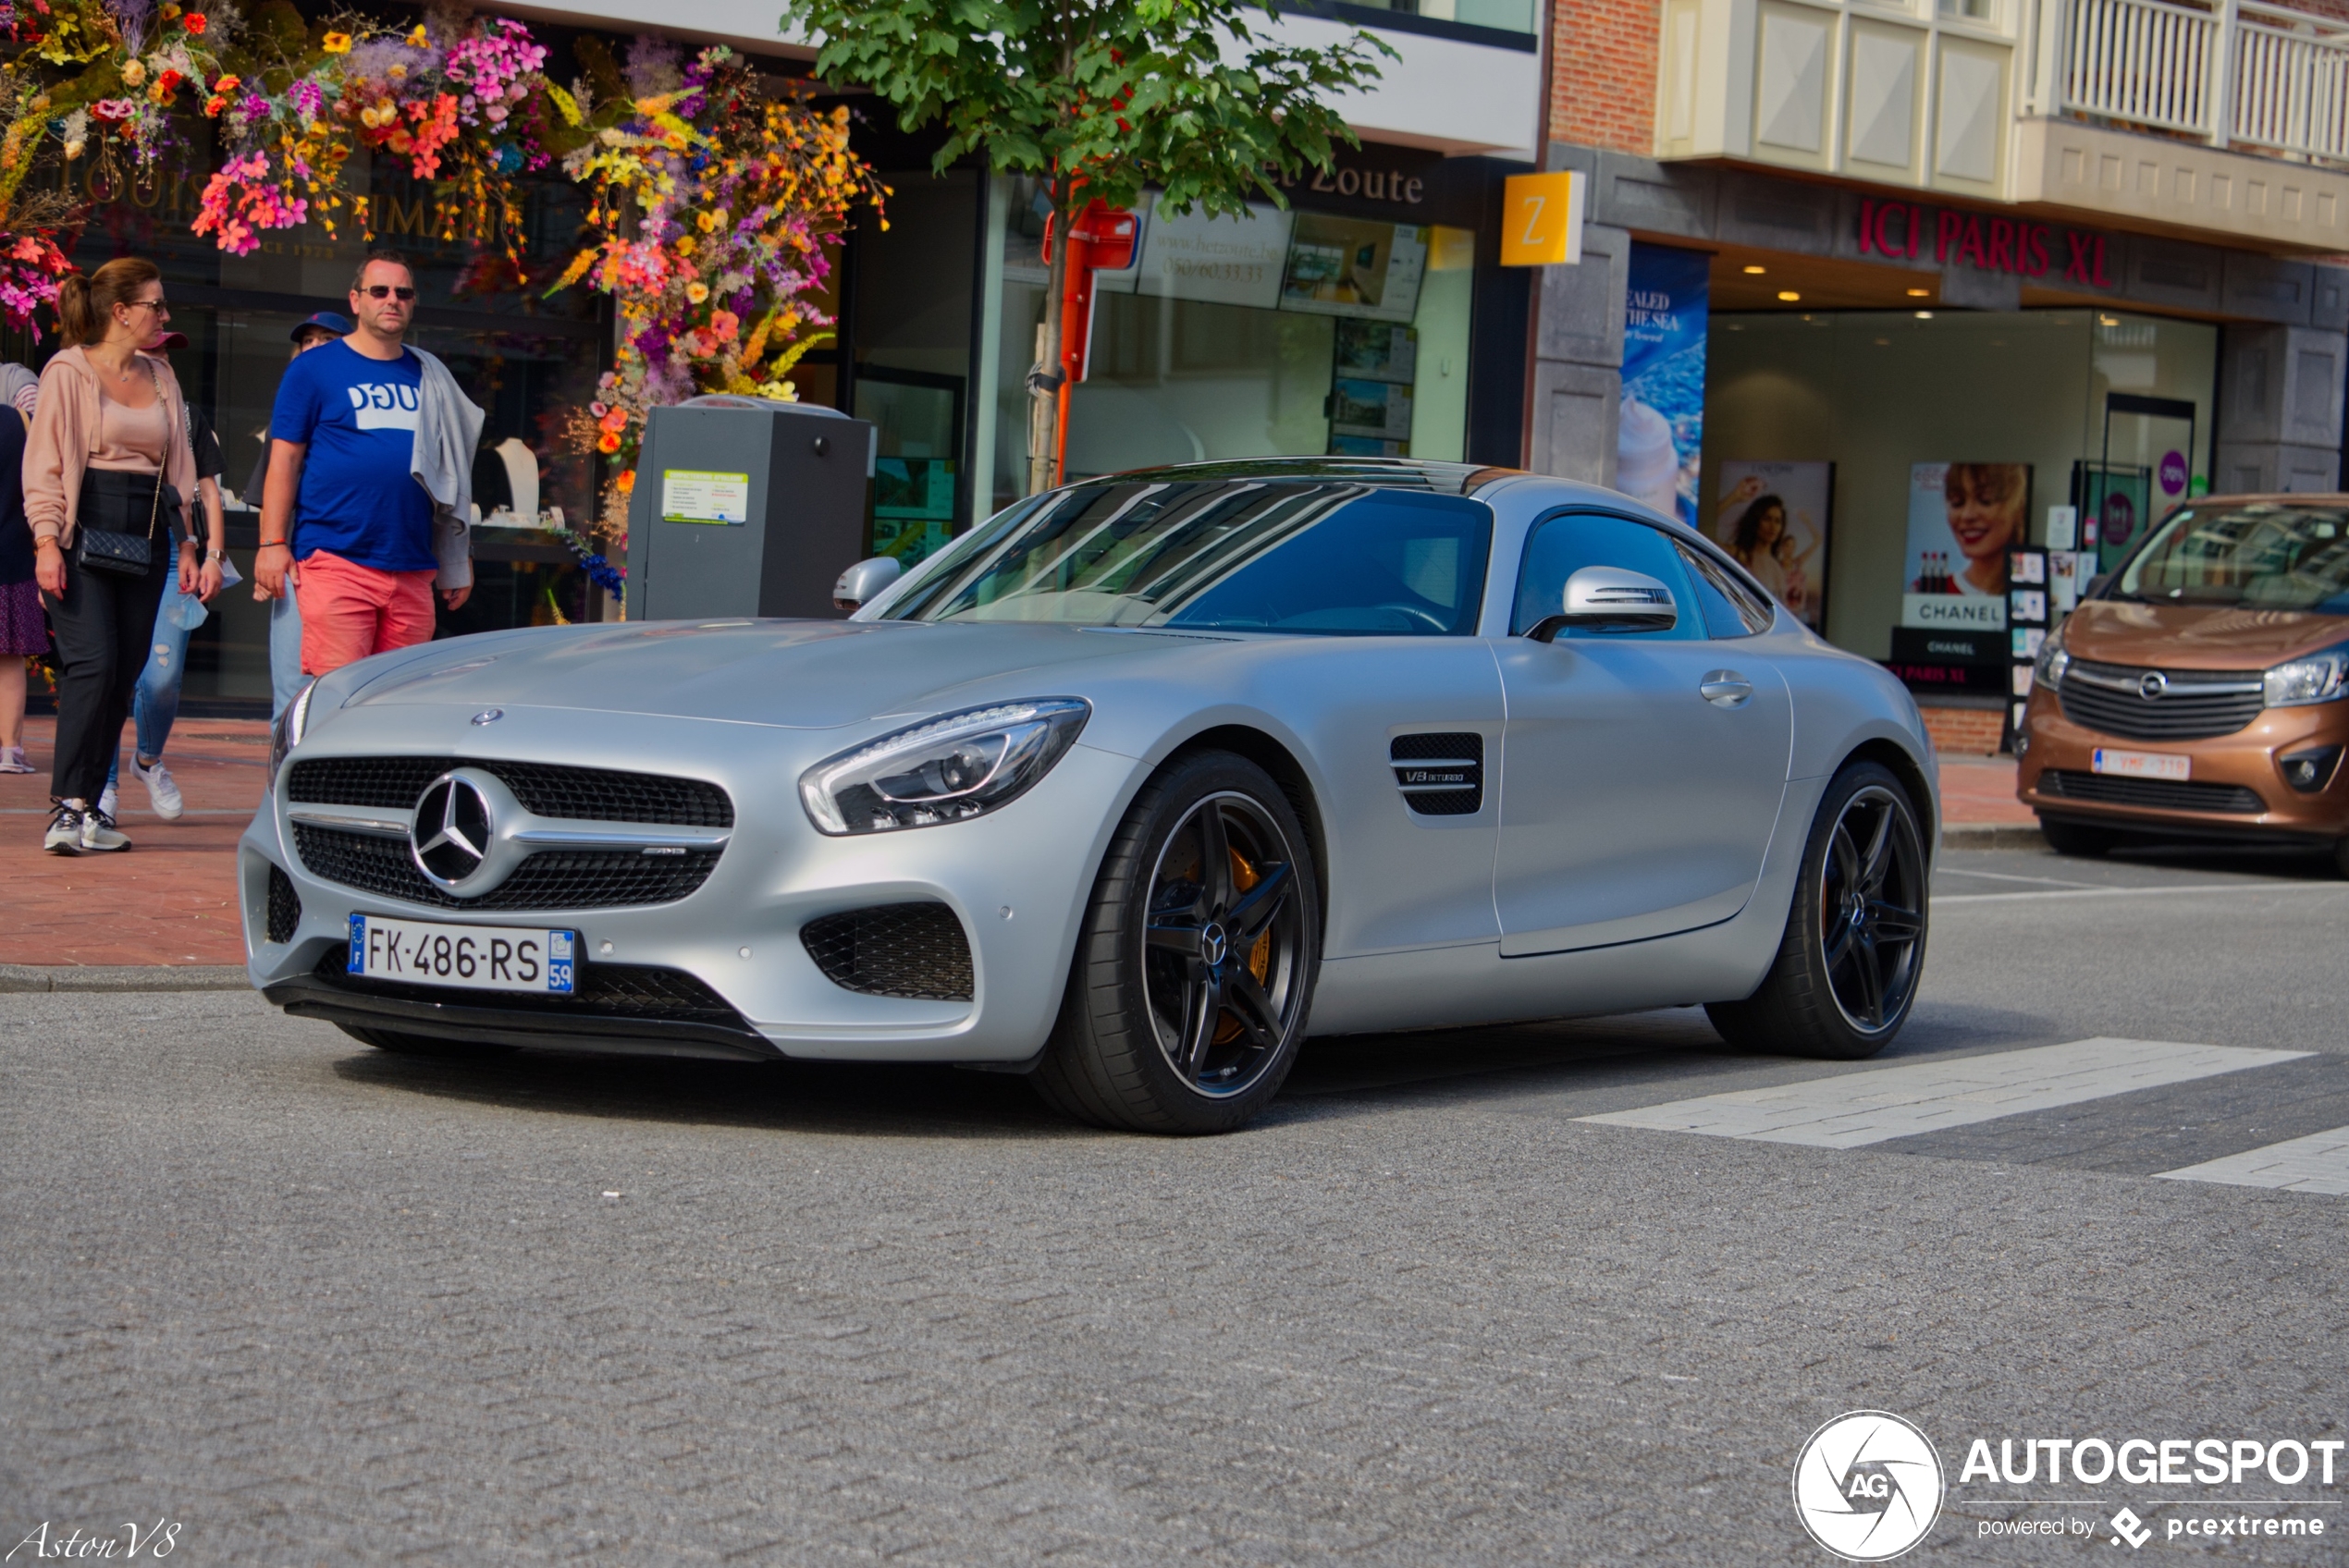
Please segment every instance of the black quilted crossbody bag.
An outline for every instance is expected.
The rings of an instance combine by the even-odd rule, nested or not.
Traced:
[[[178,496],[159,472],[154,476],[147,529],[143,534],[92,526],[100,515],[109,521],[130,508],[125,504],[135,493],[136,482],[147,476],[107,471],[85,471],[74,559],[82,568],[113,575],[144,577],[153,568],[153,544],[159,517],[161,496],[171,489],[177,508]],[[158,402],[162,402],[158,379],[156,386]]]

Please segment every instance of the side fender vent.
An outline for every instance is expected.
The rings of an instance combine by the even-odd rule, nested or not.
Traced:
[[[1393,738],[1389,753],[1397,788],[1413,814],[1434,815],[1473,815],[1482,808],[1483,775],[1483,737],[1477,733],[1415,733]]]

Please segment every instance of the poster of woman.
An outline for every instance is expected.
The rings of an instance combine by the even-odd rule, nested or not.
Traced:
[[[1913,464],[1910,492],[1903,623],[1915,628],[2004,630],[2008,549],[2025,544],[2031,467],[2018,463],[1952,462]]]
[[[1731,553],[1792,616],[1814,631],[1824,628],[1833,465],[1826,462],[1742,461],[1724,462],[1709,535]]]

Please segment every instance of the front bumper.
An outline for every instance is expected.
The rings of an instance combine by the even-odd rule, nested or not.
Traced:
[[[2349,834],[2349,758],[2336,766],[2323,788],[2303,793],[2287,784],[2279,759],[2285,755],[2349,742],[2349,713],[2343,704],[2267,709],[2240,732],[2195,741],[2134,741],[2089,729],[2066,717],[2053,693],[2035,686],[2026,711],[2024,730],[2028,742],[2018,767],[2018,798],[2043,816],[2175,837],[2327,845]],[[2099,748],[2189,756],[2192,784],[2221,790],[2246,790],[2257,799],[2257,810],[2186,809],[2180,803],[2153,804],[2086,799],[2064,792],[2048,774],[2093,775],[2093,753]],[[2237,795],[2235,802],[2248,808],[2251,800]]]
[[[552,709],[510,708],[493,730],[468,727],[469,709],[375,704],[314,722],[297,756],[417,754],[516,760],[701,778],[721,785],[734,802],[735,827],[708,880],[675,902],[607,909],[467,911],[413,905],[320,878],[295,854],[282,787],[273,790],[240,840],[240,885],[252,982],[297,1015],[419,1034],[563,1048],[758,1058],[1010,1063],[1034,1058],[1054,1021],[1094,867],[1135,784],[1135,761],[1078,743],[1031,791],[1001,811],[970,822],[871,836],[827,839],[808,822],[794,788],[802,770],[857,738],[854,733]],[[584,977],[605,964],[688,976],[716,998],[732,1018],[653,1019],[640,1011],[599,1018],[591,1009],[528,1013],[465,991],[367,986],[336,972],[352,913],[461,923],[561,925],[581,932]],[[830,914],[901,902],[938,902],[952,911],[971,948],[970,998],[931,999],[868,994],[835,985],[800,938],[804,927]],[[290,880],[301,913],[286,942],[268,939],[271,868]]]

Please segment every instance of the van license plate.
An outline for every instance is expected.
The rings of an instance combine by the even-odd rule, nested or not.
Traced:
[[[2141,778],[2178,781],[2188,781],[2191,772],[2191,759],[2189,755],[2097,748],[2093,751],[2092,768],[2095,773]]]
[[[349,974],[366,977],[458,988],[569,995],[573,992],[578,936],[575,931],[447,924],[394,919],[354,913],[350,916]]]

